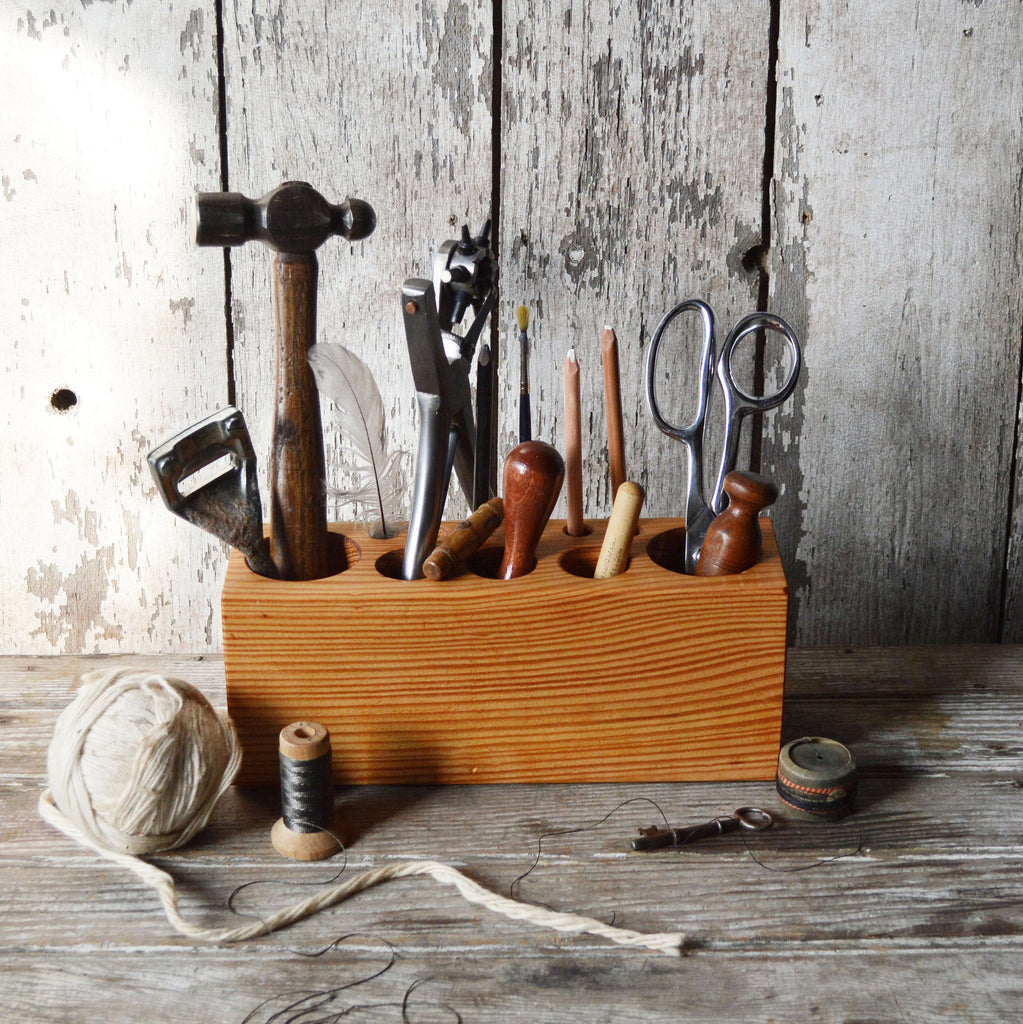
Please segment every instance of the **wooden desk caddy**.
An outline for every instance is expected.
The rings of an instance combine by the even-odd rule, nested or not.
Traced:
[[[222,595],[228,707],[244,747],[241,783],[278,784],[277,739],[281,728],[301,718],[321,722],[330,729],[337,784],[741,780],[774,778],[780,741],[786,646],[787,586],[770,520],[764,518],[762,562],[738,576],[695,578],[664,567],[682,565],[680,520],[642,519],[626,573],[606,581],[591,578],[607,522],[589,522],[593,532],[582,539],[565,536],[562,520],[548,523],[532,574],[508,582],[485,577],[496,570],[503,542],[500,530],[476,557],[472,571],[443,582],[399,580],[403,537],[380,542],[348,524],[331,528],[343,537],[350,567],[340,574],[311,582],[274,582],[251,573],[239,552],[232,552]]]

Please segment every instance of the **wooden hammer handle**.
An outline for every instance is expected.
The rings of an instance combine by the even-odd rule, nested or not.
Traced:
[[[318,394],[306,355],[315,342],[318,265],[314,252],[297,254],[278,253],[273,264],[277,349],[276,378],[276,403],[269,468],[270,484],[270,554],[282,580],[309,580],[328,576],[328,544],[322,428]]]

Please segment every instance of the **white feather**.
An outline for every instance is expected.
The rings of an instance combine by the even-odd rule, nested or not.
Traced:
[[[370,532],[375,536],[388,537],[396,535],[399,529],[397,519],[407,494],[405,471],[408,452],[387,452],[386,418],[381,395],[369,368],[349,350],[340,345],[320,343],[313,346],[308,357],[320,393],[332,401],[339,411],[344,438],[351,444],[355,462],[340,468],[355,477],[356,485],[348,490],[331,490],[332,494],[346,503],[357,503],[371,509],[375,516]]]

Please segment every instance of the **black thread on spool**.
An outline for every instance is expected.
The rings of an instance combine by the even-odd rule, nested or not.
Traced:
[[[329,750],[324,754],[312,760],[295,760],[279,752],[282,814],[284,825],[291,831],[297,833],[315,833],[329,830],[333,827],[334,809],[334,792],[332,772],[332,757]]]

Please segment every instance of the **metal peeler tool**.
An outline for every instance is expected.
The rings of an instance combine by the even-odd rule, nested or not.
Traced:
[[[263,523],[254,451],[244,418],[237,408],[227,407],[188,428],[150,453],[147,460],[160,494],[169,510],[183,519],[205,530],[242,552],[250,569],[259,575],[276,578],[278,573],[263,537]],[[226,471],[186,494],[182,493],[181,484],[190,477],[225,457],[232,463]]]
[[[676,848],[698,839],[714,836],[734,831],[740,828],[753,831],[762,831],[771,827],[774,819],[768,812],[753,807],[738,808],[731,816],[719,817],[695,826],[674,828],[662,828],[654,827],[639,829],[640,836],[632,841],[632,849],[638,851],[647,851],[665,848]]]
[[[480,493],[479,470],[474,464],[477,445],[469,375],[476,344],[497,299],[497,264],[490,247],[490,221],[474,239],[465,225],[458,240],[445,241],[433,258],[433,280],[408,279],[401,288],[404,324],[420,416],[420,429],[412,509],[401,575],[408,581],[423,577],[423,564],[435,546],[453,468],[468,502],[485,501],[494,493],[489,473],[484,474],[484,493]],[[462,337],[453,331],[471,308],[474,317]],[[492,452],[488,452],[487,463],[493,463]],[[492,449],[494,436],[487,447]]]

